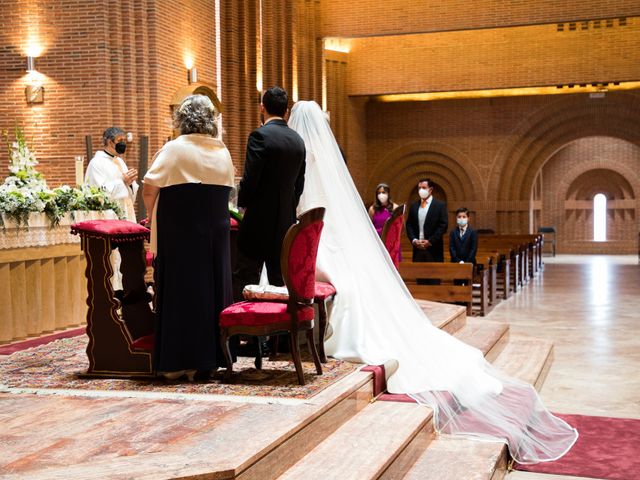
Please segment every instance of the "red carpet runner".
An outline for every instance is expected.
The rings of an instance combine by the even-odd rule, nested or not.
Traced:
[[[30,348],[46,344],[59,339],[72,337],[84,334],[87,327],[80,327],[52,334],[17,342],[15,343],[0,346],[0,355],[7,355]]]
[[[574,447],[563,457],[557,461],[533,465],[514,465],[515,469],[529,472],[576,476],[612,480],[627,480],[640,478],[640,420],[606,417],[560,414],[555,414],[576,428],[580,435]]]

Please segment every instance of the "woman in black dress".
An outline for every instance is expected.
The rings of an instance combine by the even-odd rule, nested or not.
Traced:
[[[230,191],[234,184],[234,169],[229,152],[224,144],[217,138],[216,116],[211,99],[202,95],[193,95],[188,97],[174,113],[174,126],[182,135],[168,143],[157,153],[149,170],[145,176],[143,194],[146,208],[151,214],[151,249],[155,254],[156,307],[157,321],[154,356],[156,371],[172,381],[186,375],[191,381],[197,372],[207,375],[225,362],[219,348],[218,318],[221,311],[232,303],[228,202]]]

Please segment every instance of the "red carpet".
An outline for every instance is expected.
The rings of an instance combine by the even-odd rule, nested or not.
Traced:
[[[0,346],[0,355],[7,355],[30,348],[46,344],[59,339],[72,337],[84,334],[86,330],[86,327],[80,327],[74,329],[43,336],[22,341],[2,346]]]
[[[515,464],[514,468],[518,470],[539,473],[576,476],[612,480],[628,480],[640,478],[640,420],[604,417],[562,414],[556,414],[578,430],[580,436],[572,449],[563,457],[557,461],[533,465],[523,465]]]

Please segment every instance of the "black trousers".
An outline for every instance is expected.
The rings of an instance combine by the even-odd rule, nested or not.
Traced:
[[[249,256],[240,249],[238,249],[236,261],[233,272],[233,285],[234,301],[239,302],[244,300],[242,293],[244,286],[251,284],[255,285],[259,284],[263,264],[266,264],[267,271],[270,284],[276,286],[283,286],[284,282],[282,276],[280,265],[280,257],[274,258],[256,258]]]
[[[244,300],[242,292],[246,285],[255,285],[259,284],[263,266],[266,263],[269,284],[276,286],[284,286],[280,265],[280,255],[269,258],[256,258],[249,256],[240,249],[238,249],[236,261],[233,271],[233,290],[234,302],[240,302]],[[255,355],[255,348],[260,348],[265,355],[268,350],[276,352],[273,346],[274,340],[272,339],[272,344],[269,348],[265,345],[267,337],[260,337],[258,344],[254,345],[247,354],[251,356]],[[279,342],[278,351],[288,351],[287,341]]]

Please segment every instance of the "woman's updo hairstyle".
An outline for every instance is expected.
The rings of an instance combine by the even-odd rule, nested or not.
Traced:
[[[204,134],[216,137],[218,133],[216,121],[217,116],[212,102],[210,98],[204,95],[195,94],[187,97],[174,112],[173,119],[174,128],[179,131],[181,135],[192,134]]]

